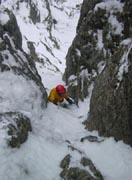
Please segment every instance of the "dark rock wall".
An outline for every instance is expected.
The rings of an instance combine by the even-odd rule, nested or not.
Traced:
[[[132,105],[132,80],[131,82],[132,74],[132,66],[131,61],[128,72],[129,73],[124,73],[124,77],[121,82],[118,88],[117,86],[118,82],[116,77],[117,71],[117,67],[114,63],[110,63],[105,69],[102,74],[97,77],[94,88],[91,100],[89,116],[87,121],[85,122],[86,126],[89,130],[98,130],[100,135],[107,136],[114,136],[116,140],[123,140],[127,143],[132,145],[132,113],[131,109]]]
[[[124,5],[124,10],[120,18],[122,18],[124,24],[123,37],[119,37],[117,42],[115,38],[115,42],[120,45],[114,47],[115,44],[113,45],[114,49],[110,58],[103,72],[96,79],[94,88],[91,100],[89,116],[86,122],[85,121],[86,127],[90,130],[98,130],[100,135],[107,136],[114,136],[116,140],[124,140],[125,143],[132,145],[132,110],[131,112],[132,104],[132,63],[131,58],[132,60],[132,40],[127,46],[123,46],[119,43],[122,38],[130,38],[132,34],[132,26],[131,17],[132,1],[127,1],[125,7]],[[122,73],[122,79],[119,79],[118,77],[121,66],[121,59],[123,59],[124,63],[127,62],[128,69]],[[124,56],[125,53],[125,58]]]
[[[80,19],[77,28],[77,34],[74,40],[73,41],[72,45],[69,49],[66,59],[66,67],[65,72],[63,78],[66,82],[66,84],[70,87],[68,88],[70,93],[73,98],[80,98],[82,101],[88,94],[88,89],[91,79],[92,81],[93,76],[97,70],[97,66],[100,61],[100,59],[104,58],[102,51],[96,48],[95,48],[97,41],[96,32],[97,34],[97,28],[101,29],[105,23],[105,19],[104,18],[101,22],[101,16],[103,17],[105,12],[103,10],[100,14],[100,18],[93,10],[97,2],[101,2],[96,0],[97,1],[84,1],[82,6]]]
[[[114,136],[116,140],[123,140],[127,143],[132,145],[132,115],[131,111],[132,105],[132,72],[131,70],[132,66],[131,62],[132,56],[132,43],[131,39],[132,35],[132,20],[131,16],[132,8],[132,1],[128,0],[123,3],[119,1],[118,7],[123,5],[123,11],[113,6],[112,12],[106,8],[98,8],[94,9],[97,4],[104,1],[86,1],[84,0],[79,21],[77,28],[77,34],[68,52],[67,56],[66,69],[63,78],[68,86],[68,90],[73,98],[82,99],[88,95],[88,89],[91,83],[94,83],[94,86],[91,99],[89,116],[85,122],[86,127],[90,130],[98,130],[100,135],[107,136]],[[111,12],[112,13],[112,17],[116,17],[116,19],[122,28],[121,32],[116,33],[116,29],[110,21]],[[98,45],[98,32],[102,32],[102,41],[103,45],[100,47]],[[101,71],[99,69],[100,64],[104,65]],[[129,42],[127,43],[122,43],[126,38]]]

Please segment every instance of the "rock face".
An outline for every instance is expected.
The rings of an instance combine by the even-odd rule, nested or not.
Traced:
[[[28,137],[28,132],[32,130],[31,126],[31,122],[29,118],[20,113],[14,112],[9,112],[1,114],[0,115],[0,122],[1,122],[5,125],[6,123],[6,127],[8,134],[7,141],[9,146],[11,146],[13,148],[18,147],[26,141]]]
[[[104,12],[104,11],[100,12],[100,19],[98,16],[93,10],[97,2],[101,2],[96,0],[92,1],[84,1],[82,5],[81,15],[80,18],[77,29],[77,34],[74,40],[73,41],[72,45],[69,49],[66,59],[66,67],[65,72],[63,78],[66,82],[66,83],[69,87],[68,89],[73,98],[76,99],[80,98],[82,101],[88,94],[88,88],[90,84],[90,82],[93,78],[95,74],[98,70],[97,66],[102,58],[103,55],[101,50],[97,48],[94,47],[97,43],[97,28],[102,29],[105,23],[103,19],[101,23],[101,14],[103,18]],[[100,23],[96,24],[95,23],[99,22]]]
[[[71,163],[72,155],[71,157],[68,153],[68,155],[66,155],[64,159],[61,162],[60,166],[63,170],[60,175],[63,178],[61,179],[74,180],[102,180],[104,179],[102,175],[99,170],[96,169],[96,168],[90,159],[83,157],[80,159],[80,163],[82,167],[83,168],[77,167],[69,167],[70,165],[70,161]],[[86,167],[90,170],[89,171],[85,170],[85,166]]]
[[[93,89],[90,105],[90,110],[89,115],[85,123],[86,127],[90,130],[98,130],[100,135],[107,136],[114,136],[116,140],[124,140],[125,143],[132,145],[132,114],[131,110],[132,104],[132,80],[131,82],[132,74],[132,64],[131,60],[132,56],[132,19],[131,15],[132,7],[132,1],[129,0],[122,3],[122,1],[111,1],[105,2],[97,0],[91,1],[84,1],[82,7],[80,19],[77,28],[77,34],[68,52],[67,57],[67,64],[64,76],[64,79],[69,86],[69,90],[73,98],[79,98],[84,99],[84,97],[88,96],[88,89],[92,83],[94,84]]]
[[[32,118],[38,118],[39,114],[39,111],[43,110],[43,108],[46,108],[47,102],[47,94],[45,89],[41,81],[41,79],[35,67],[34,61],[23,51],[22,46],[22,37],[18,26],[15,17],[12,12],[7,9],[0,10],[0,22],[1,20],[0,27],[0,117],[1,129],[9,129],[8,133],[12,137],[8,143],[11,147],[17,147],[24,142],[25,142],[28,136],[28,131],[31,131],[32,122]],[[8,121],[7,128],[3,127],[3,121]],[[29,115],[30,113],[30,119],[25,113]]]
[[[90,111],[88,119],[85,123],[87,128],[90,130],[96,129],[99,131],[100,135],[107,136],[114,136],[116,140],[121,140],[121,138],[125,142],[132,145],[132,114],[131,110],[132,104],[132,95],[131,97],[132,89],[132,80],[131,82],[132,74],[132,66],[130,65],[128,69],[128,73],[124,74],[124,77],[121,82],[118,88],[117,85],[117,78],[113,75],[117,73],[117,66],[114,65],[116,64],[110,63],[100,76],[96,79],[95,86],[93,92],[92,99],[91,97]]]
[[[7,14],[5,15],[9,18],[7,22],[1,25],[0,26],[0,38],[1,36],[0,49],[1,53],[0,54],[0,68],[2,72],[7,71],[13,71],[14,73],[14,74],[23,76],[25,79],[32,80],[40,89],[43,95],[42,95],[44,98],[42,103],[44,103],[46,107],[46,103],[44,101],[46,100],[47,96],[45,89],[42,84],[41,79],[35,67],[35,63],[34,62],[22,49],[22,39],[21,34],[14,15],[7,9],[3,11],[5,12],[1,12],[1,14]]]

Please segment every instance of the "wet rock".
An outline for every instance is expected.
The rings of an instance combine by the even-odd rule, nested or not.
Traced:
[[[81,139],[80,141],[83,142],[86,140],[88,140],[90,142],[98,142],[98,143],[103,141],[104,140],[100,140],[98,137],[90,135],[82,138]]]
[[[63,169],[61,173],[60,174],[61,178],[65,180],[103,180],[103,177],[99,170],[97,170],[97,169],[94,165],[90,159],[83,157],[81,158],[80,163],[82,164],[82,168],[76,167],[71,167],[70,162],[70,158],[71,160],[72,156],[68,154],[61,162],[60,168],[61,167]],[[85,167],[88,167],[89,169],[89,171],[85,170]]]
[[[71,156],[69,154],[65,156],[65,157],[61,162],[60,167],[64,169],[69,167],[70,161]]]
[[[103,180],[103,177],[99,170],[96,169],[98,168],[96,168],[91,160],[87,158],[83,157],[81,160],[82,165],[84,166],[88,166],[96,178],[98,180]]]
[[[88,172],[82,169],[80,169],[77,167],[72,167],[67,170],[64,170],[61,174],[62,179],[67,180],[96,180],[96,178],[92,177]]]

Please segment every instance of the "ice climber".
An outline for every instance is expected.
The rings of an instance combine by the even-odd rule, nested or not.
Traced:
[[[51,89],[48,99],[48,100],[56,105],[61,105],[61,104],[64,100],[65,98],[67,102],[68,101],[69,104],[73,104],[74,102],[68,95],[66,91],[66,88],[62,85],[57,85],[55,88]]]

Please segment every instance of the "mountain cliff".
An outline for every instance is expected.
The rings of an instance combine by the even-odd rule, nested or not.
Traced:
[[[81,0],[20,0],[0,0],[0,11],[0,153],[0,179],[5,180],[37,180],[57,180],[61,179],[74,180],[82,180],[86,179],[101,180],[105,179],[116,180],[129,180],[132,175],[131,169],[132,165],[131,157],[132,153],[131,147],[124,143],[131,144],[131,92],[132,88],[131,79],[131,11],[131,1],[107,0],[84,0],[81,7]],[[79,102],[79,108],[74,104],[66,109],[47,102],[47,96],[50,89],[59,83],[65,84],[61,79],[65,68],[65,56],[68,49],[66,68],[63,78],[66,82],[69,92],[74,99]],[[75,27],[80,13],[80,16],[75,35]],[[114,136],[116,140],[125,140],[117,142],[110,136]],[[110,137],[111,138],[100,137],[97,132],[101,135]]]
[[[69,6],[69,2],[61,1],[49,1],[25,0],[17,1],[19,0],[11,1],[6,0],[1,2],[0,11],[0,69],[1,71],[0,76],[1,88],[0,90],[1,94],[0,98],[1,114],[1,121],[7,121],[7,129],[11,128],[9,133],[13,138],[16,132],[18,136],[17,140],[12,140],[14,144],[12,146],[20,145],[20,141],[15,143],[18,139],[22,142],[24,141],[19,134],[23,133],[24,129],[21,133],[18,132],[19,121],[25,122],[25,120],[28,124],[27,131],[32,129],[32,121],[35,122],[42,116],[43,110],[47,105],[47,92],[42,82],[42,80],[38,72],[37,68],[42,69],[45,73],[49,69],[54,72],[58,72],[62,73],[64,70],[64,64],[65,52],[68,48],[67,41],[67,37],[65,37],[63,42],[60,36],[60,33],[64,33],[62,28],[69,28],[69,25],[74,17],[76,20],[80,11],[80,1],[76,1],[73,6]],[[15,130],[14,126],[10,125],[10,118],[16,124],[17,130]],[[65,48],[61,47],[61,43],[66,43]],[[62,14],[63,18],[59,17],[58,14]],[[66,32],[70,35],[74,32]],[[27,137],[27,132],[24,136]],[[17,120],[16,122],[15,115]],[[64,19],[66,20],[64,23]],[[1,128],[3,129],[3,125]]]
[[[47,100],[47,93],[41,81],[41,79],[36,69],[34,62],[28,54],[26,54],[22,48],[22,36],[15,17],[13,13],[8,9],[2,8],[0,11],[0,52],[0,108],[0,114],[1,130],[6,129],[5,134],[7,131],[9,136],[13,136],[10,141],[8,137],[7,140],[12,147],[16,147],[22,143],[27,139],[28,133],[31,129],[32,123],[31,123],[35,118],[39,118],[39,114],[36,113],[36,111],[41,111],[46,108]],[[5,128],[5,123],[7,127]]]
[[[89,88],[93,86],[93,90],[90,105],[90,109],[88,117],[85,123],[86,127],[90,130],[98,130],[100,135],[107,136],[114,136],[116,140],[123,140],[127,143],[132,145],[132,114],[131,110],[132,104],[132,98],[131,94],[132,90],[132,85],[131,81],[132,75],[132,66],[131,62],[132,54],[132,19],[131,15],[132,7],[132,0],[122,1],[112,0],[104,1],[98,0],[90,1],[84,0],[82,6],[80,18],[77,29],[77,34],[69,50],[67,55],[66,68],[63,78],[69,86],[69,90],[74,98],[84,100],[85,97],[89,95]]]

